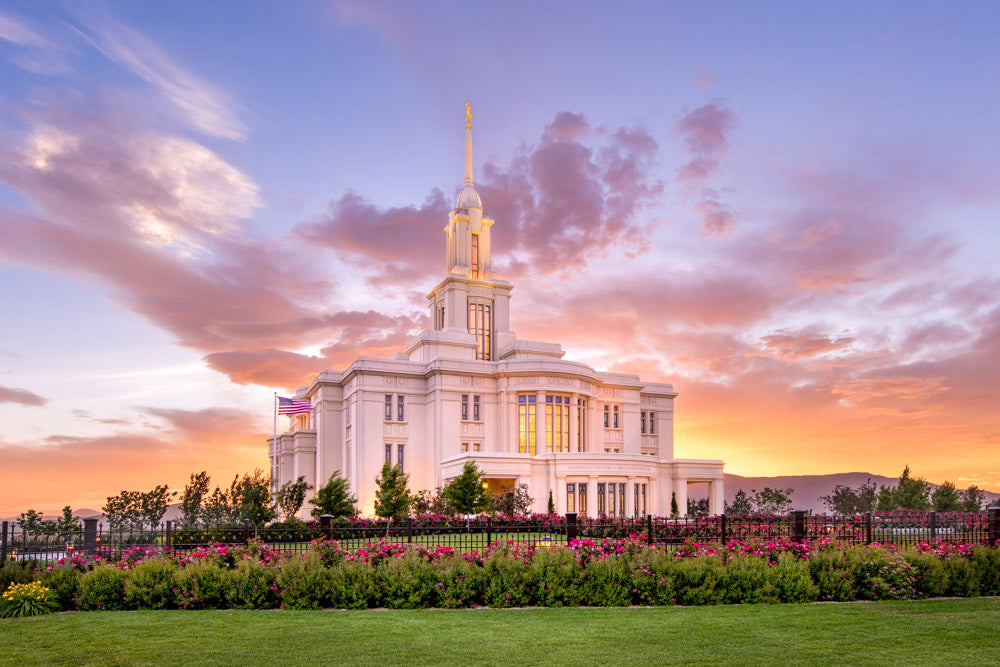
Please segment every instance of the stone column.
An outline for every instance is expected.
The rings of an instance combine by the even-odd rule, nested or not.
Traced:
[[[709,511],[711,515],[718,515],[724,513],[724,484],[723,480],[713,480],[709,482]]]
[[[538,390],[536,394],[536,452],[540,454],[548,453],[546,446],[546,433],[548,432],[546,414],[546,392],[543,390]]]
[[[682,517],[687,515],[687,478],[673,478],[673,491],[676,492],[679,512]]]
[[[579,395],[574,393],[570,395],[569,420],[569,441],[567,450],[571,452],[577,451],[578,428],[577,409],[577,402]]]
[[[588,478],[587,509],[587,515],[590,517],[597,517],[597,489],[598,477],[591,474]]]

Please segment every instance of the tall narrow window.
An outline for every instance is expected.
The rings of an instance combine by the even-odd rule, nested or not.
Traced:
[[[567,484],[566,489],[567,512],[576,512],[576,491],[575,484]]]
[[[536,399],[535,395],[520,395],[518,398],[518,412],[519,434],[518,449],[519,453],[532,455],[533,457],[536,453],[536,417],[535,413]]]
[[[560,452],[569,451],[569,396],[556,396],[548,395],[546,399],[546,452]]]
[[[480,278],[480,271],[479,234],[472,234],[471,241],[470,278]]]
[[[613,428],[617,429],[620,428],[619,421],[619,405],[615,405],[613,408]]]
[[[640,417],[641,433],[644,434],[646,433],[646,411],[640,412]]]
[[[463,394],[461,397],[461,420],[465,421],[468,420],[468,412],[469,404],[468,400],[469,396],[468,394]]]
[[[404,444],[397,444],[397,459],[398,465],[400,472],[404,471]]]
[[[578,486],[578,495],[579,503],[578,501],[579,512],[583,514],[587,513],[587,483],[579,483]]]
[[[619,516],[625,517],[625,503],[626,483],[618,483],[619,509]]]
[[[617,512],[616,511],[616,495],[615,491],[616,485],[615,483],[608,483],[608,502],[607,504],[609,516],[615,516]]]
[[[610,405],[603,405],[603,420],[604,428],[610,428],[610,417],[609,419],[610,411]]]
[[[492,347],[491,330],[492,326],[491,317],[491,305],[482,303],[468,303],[468,331],[474,335],[477,341],[476,360],[490,360]]]
[[[655,421],[655,412],[649,412],[649,434],[655,434],[655,429],[654,425]]]
[[[585,426],[586,422],[586,399],[578,398],[577,401],[577,434],[576,451],[581,452],[585,451],[585,447],[586,437],[585,439],[586,430]]]
[[[445,325],[445,321],[444,314],[445,314],[444,305],[436,307],[435,328],[439,330],[443,329]]]
[[[385,462],[391,465],[392,461],[392,444],[385,444]]]
[[[401,395],[397,395],[397,417],[398,421],[405,421],[405,396]]]
[[[647,500],[646,502],[647,494],[647,485],[642,483],[641,487],[642,501],[642,515],[646,516],[647,512]]]
[[[640,486],[637,482],[634,486],[634,517],[637,518],[640,516],[640,492],[639,488]]]
[[[388,393],[385,397],[385,408],[384,421],[392,421],[392,395]]]
[[[605,489],[606,485],[603,483],[597,483],[598,517],[606,515],[606,500]]]
[[[473,397],[473,421],[480,421],[480,408],[481,398],[478,394]]]

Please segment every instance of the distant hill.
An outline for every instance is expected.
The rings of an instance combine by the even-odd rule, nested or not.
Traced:
[[[767,487],[774,489],[791,488],[795,491],[791,495],[794,509],[811,510],[815,513],[827,513],[827,509],[819,497],[830,495],[838,484],[855,488],[871,480],[877,489],[882,486],[895,486],[898,482],[898,477],[886,477],[863,472],[851,472],[823,475],[805,475],[762,477],[745,477],[729,474],[725,474],[725,500],[732,504],[738,491],[743,490],[749,494]],[[986,491],[987,505],[994,505],[1000,502],[1000,494]],[[939,485],[931,483],[931,487],[936,489]],[[689,497],[695,497],[689,490]],[[707,495],[707,484],[706,489],[703,495]]]

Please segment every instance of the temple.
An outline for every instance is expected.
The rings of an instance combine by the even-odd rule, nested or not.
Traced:
[[[689,484],[707,483],[710,513],[723,512],[723,461],[674,458],[673,423],[675,393],[671,384],[644,382],[636,375],[600,372],[582,363],[566,360],[560,344],[520,340],[510,328],[511,284],[495,275],[491,262],[493,225],[474,186],[471,111],[466,103],[465,178],[445,227],[445,276],[426,296],[433,328],[422,332],[405,350],[390,359],[360,358],[344,370],[323,371],[296,395],[314,406],[312,413],[291,416],[288,430],[269,439],[273,488],[302,476],[315,487],[322,486],[335,470],[348,480],[363,515],[373,515],[377,479],[385,460],[399,465],[408,474],[410,491],[435,490],[461,473],[465,461],[475,461],[493,493],[504,493],[526,483],[536,511],[545,512],[551,494],[557,513],[575,512],[593,516],[668,516],[674,498],[682,515],[686,510]]]

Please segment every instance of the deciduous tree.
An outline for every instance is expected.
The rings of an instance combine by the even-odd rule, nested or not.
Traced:
[[[339,469],[331,475],[326,484],[318,489],[316,496],[309,501],[314,507],[311,512],[312,517],[318,518],[323,515],[329,515],[337,518],[356,514],[356,498],[350,494],[348,482],[340,476]]]
[[[489,506],[490,494],[483,486],[483,477],[481,472],[473,461],[466,461],[461,474],[449,482],[444,488],[442,493],[447,502],[458,514],[465,515],[477,514],[483,511]]]
[[[946,481],[933,492],[931,499],[933,510],[939,512],[953,512],[962,510],[963,506],[961,495],[953,483],[949,481]]]
[[[188,526],[193,526],[203,519],[203,504],[207,498],[210,482],[210,478],[205,470],[197,474],[193,473],[181,496],[181,506],[182,522]]]
[[[408,475],[404,474],[398,466],[391,465],[386,461],[376,482],[377,488],[375,502],[375,512],[377,516],[394,520],[399,520],[408,516],[412,500],[408,487]]]
[[[281,509],[286,522],[294,519],[305,502],[306,493],[313,487],[305,481],[305,476],[301,476],[294,482],[287,482],[277,491],[277,504]]]
[[[962,510],[968,512],[978,512],[982,511],[985,500],[985,492],[974,485],[972,485],[962,493]]]

